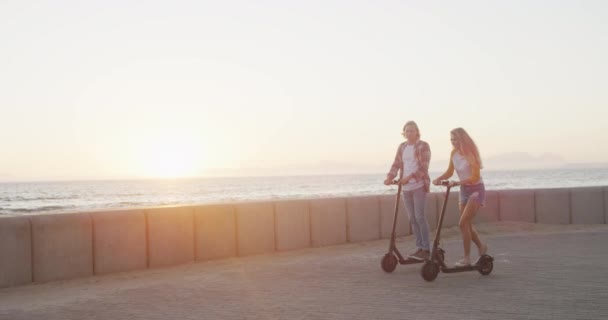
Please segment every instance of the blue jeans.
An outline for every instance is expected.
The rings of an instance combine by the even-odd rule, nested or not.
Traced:
[[[424,190],[424,186],[410,191],[403,191],[403,198],[405,203],[405,207],[412,227],[412,231],[416,239],[416,245],[418,249],[430,250],[429,233],[429,227],[426,219],[425,212],[426,193]]]

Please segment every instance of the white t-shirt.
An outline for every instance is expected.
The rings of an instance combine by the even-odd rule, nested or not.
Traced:
[[[402,157],[403,161],[403,177],[406,177],[418,170],[418,163],[415,157],[415,145],[407,144],[403,151]],[[408,183],[402,186],[402,191],[410,191],[424,186],[424,182],[422,180],[418,182],[415,178],[411,178]]]
[[[467,159],[462,155],[458,152],[454,152],[452,159],[454,167],[455,170],[458,176],[460,181],[468,179],[472,176],[472,170],[470,165]],[[480,177],[478,182],[475,184],[479,183],[483,183],[483,181],[481,177]]]

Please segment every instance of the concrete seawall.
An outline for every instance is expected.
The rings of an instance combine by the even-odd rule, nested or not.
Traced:
[[[380,195],[342,198],[272,201],[229,204],[167,207],[100,212],[0,217],[0,287],[4,287],[150,268],[217,259],[372,240],[390,237],[395,201],[393,196]],[[485,204],[474,222],[519,221],[553,224],[606,224],[608,216],[608,187],[587,187],[579,188],[487,191]],[[445,194],[432,193],[427,196],[426,213],[431,228],[435,229]],[[445,227],[458,225],[458,192],[451,192],[444,222]],[[399,236],[411,234],[408,218],[401,203],[399,210],[397,232]]]

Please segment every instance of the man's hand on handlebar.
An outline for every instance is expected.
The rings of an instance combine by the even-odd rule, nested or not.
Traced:
[[[399,180],[398,179],[392,180],[394,179],[385,179],[384,182],[385,185],[397,185],[399,184]]]

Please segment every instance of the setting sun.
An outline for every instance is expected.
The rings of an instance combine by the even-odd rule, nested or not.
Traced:
[[[137,171],[143,176],[151,178],[172,178],[193,177],[199,175],[205,167],[204,147],[200,141],[196,141],[191,136],[182,134],[172,134],[174,135],[150,138],[144,143],[140,143],[140,149],[137,156],[138,160],[138,166]]]

